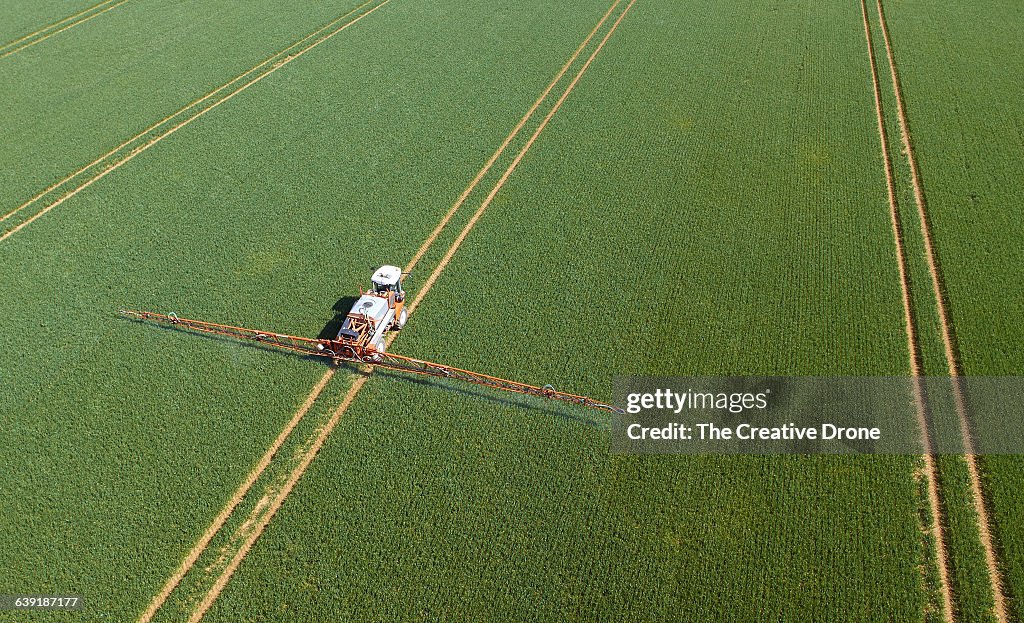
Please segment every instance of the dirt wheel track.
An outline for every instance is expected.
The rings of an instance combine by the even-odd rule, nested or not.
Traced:
[[[116,0],[102,0],[102,1],[70,16],[44,26],[15,40],[0,45],[0,53],[16,45],[33,37],[40,35],[53,28],[55,28],[111,3]]]
[[[170,115],[82,168],[47,188],[24,203],[0,217],[1,222],[13,216],[92,169],[102,166],[101,170],[39,210],[19,224],[0,235],[0,242],[4,241],[126,163],[166,138],[285,66],[387,4],[391,0],[383,0],[370,9],[324,35],[321,34],[377,0],[369,0],[359,6],[269,58],[225,84]],[[166,129],[161,128],[169,121],[211,99],[216,95],[264,68],[265,70],[212,103]],[[162,132],[139,145],[131,146],[156,130]],[[321,37],[301,49],[295,49],[316,36]],[[117,154],[130,147],[130,151],[122,156]],[[113,157],[110,162],[104,162]]]
[[[934,553],[938,569],[942,602],[943,617],[946,623],[954,623],[953,596],[949,581],[950,574],[937,470],[929,428],[925,401],[919,379],[921,375],[920,360],[920,348],[915,328],[906,255],[896,196],[894,175],[884,117],[881,89],[867,9],[866,0],[861,0],[862,17],[872,77],[874,101],[885,174],[890,220],[892,225],[903,307],[911,376],[915,379],[913,388],[916,419],[921,435],[925,478],[931,518],[931,529],[935,547]]]
[[[971,484],[973,504],[978,521],[981,542],[983,546],[993,599],[993,613],[999,623],[1006,623],[1008,619],[1003,583],[992,532],[992,526],[977,462],[966,403],[958,377],[962,373],[954,326],[947,307],[948,296],[936,253],[923,185],[910,131],[905,102],[882,0],[876,0],[879,24],[882,33],[893,86],[904,153],[911,172],[911,180],[921,233],[924,242],[926,259],[939,318],[947,367],[952,380],[955,405],[959,421]]]
[[[194,546],[138,619],[140,623],[148,623],[153,617],[206,549],[214,537],[241,502],[254,484],[267,468],[283,444],[311,407],[334,373],[334,368],[329,368],[321,378],[308,396],[257,464],[249,473],[241,485]]]
[[[79,13],[44,27],[19,39],[0,47],[0,50],[14,45],[18,46],[5,51],[0,51],[0,60],[47,40],[56,35],[87,22],[124,4],[130,0],[120,0],[102,10],[89,14],[93,10],[109,4],[115,0],[106,0]],[[55,31],[44,34],[48,29],[57,27],[66,24]],[[68,20],[75,20],[68,24]],[[17,44],[25,42],[21,45],[17,45]]]

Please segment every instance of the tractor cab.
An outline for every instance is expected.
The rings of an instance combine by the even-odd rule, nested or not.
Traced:
[[[400,303],[404,301],[405,292],[401,284],[401,269],[397,267],[389,265],[383,265],[372,275],[372,293],[383,298],[388,298],[393,303]],[[394,297],[390,296],[394,292]]]

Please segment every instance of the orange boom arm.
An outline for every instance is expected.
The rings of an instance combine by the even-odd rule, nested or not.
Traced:
[[[121,310],[120,315],[135,320],[152,322],[203,333],[207,333],[256,342],[268,347],[328,359],[336,364],[344,362],[359,363],[405,372],[443,378],[449,378],[510,392],[525,394],[579,405],[585,407],[621,413],[620,409],[584,396],[558,391],[549,385],[540,387],[487,375],[446,365],[394,354],[376,351],[373,347],[354,347],[336,340],[314,339],[207,322],[178,317],[174,314],[166,315],[147,311]]]

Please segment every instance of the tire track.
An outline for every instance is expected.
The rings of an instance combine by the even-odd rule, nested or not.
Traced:
[[[915,328],[906,255],[896,196],[892,161],[889,151],[888,136],[885,126],[881,90],[866,4],[866,0],[860,1],[872,77],[873,93],[885,174],[889,210],[896,252],[907,341],[916,417],[920,431],[923,450],[924,472],[931,516],[932,534],[935,544],[935,554],[939,575],[944,620],[948,623],[954,623],[952,593],[949,579],[950,575],[945,534],[943,525],[941,497],[938,486],[938,476],[921,381],[920,350]]]
[[[334,373],[335,368],[329,368],[314,387],[312,391],[254,468],[250,472],[243,483],[223,508],[216,518],[161,589],[138,619],[139,623],[148,623],[206,549],[213,538],[244,498],[252,486],[266,469],[282,445],[311,407]]]
[[[557,74],[477,174],[414,255],[405,268],[405,272],[411,272],[413,267],[419,262],[441,232],[512,141],[518,134],[552,90],[565,74],[591,40],[622,0],[616,0],[570,57]]]
[[[637,0],[631,0],[625,9],[570,83],[565,91],[549,112],[493,188],[456,239],[435,270],[429,277],[422,287],[417,296],[410,305],[409,314],[413,313],[425,295],[431,288],[440,274],[450,261],[471,230],[519,164],[528,151],[575,87],[578,82],[633,5]]]
[[[369,0],[360,5],[273,55],[226,83],[190,103],[168,116],[155,123],[88,164],[48,187],[24,203],[0,217],[0,223],[24,209],[34,204],[51,192],[58,189],[127,147],[184,113],[192,109],[291,51],[291,50],[328,29],[374,1]]]
[[[75,19],[103,6],[115,1],[116,0],[102,0],[102,1],[85,9],[80,12],[64,18],[56,22],[51,23],[44,26],[31,33],[25,35],[12,41],[0,45],[0,52],[6,49],[16,45],[26,40],[41,34],[48,30],[59,26],[71,20]]]
[[[265,472],[272,459],[318,397],[337,369],[329,368],[307,397],[303,404],[259,462],[165,584],[140,618],[138,623],[148,623],[198,560],[261,475]],[[569,58],[538,98],[480,170],[439,223],[421,245],[406,268],[409,272],[432,246],[441,232],[497,160],[522,129],[618,6],[622,0],[616,0],[597,24]],[[347,404],[355,394],[365,381],[366,376],[360,376],[346,395],[342,404]],[[238,532],[243,536],[250,530],[261,509],[254,509],[252,515]],[[388,346],[392,342],[396,334],[388,336]],[[307,448],[300,461],[310,453]],[[213,566],[220,564],[219,559]]]
[[[328,368],[306,399],[246,479],[225,506],[139,618],[139,623],[148,623],[202,554],[241,501],[269,465],[279,449],[308,411],[335,372],[335,368]],[[273,64],[271,68],[209,107],[180,123],[143,146],[148,147],[242,91],[335,35],[391,1],[385,0],[366,12],[303,49]],[[142,151],[142,148],[136,148],[124,159],[62,198],[61,202],[90,185]],[[367,2],[334,21],[328,27],[349,16],[371,3]],[[42,214],[37,215],[1,237],[1,241]],[[314,36],[315,33],[286,49],[290,49]],[[251,70],[228,85],[255,71]],[[46,209],[51,209],[58,204],[53,204]],[[269,60],[260,65],[266,65]]]
[[[342,416],[370,377],[367,373],[356,380],[299,464],[292,472],[288,480],[271,505],[189,619],[189,623],[198,623],[216,600],[253,545],[258,539],[322,447]],[[488,206],[551,119],[563,103],[637,0],[631,0],[568,86],[566,90],[512,162],[446,253],[442,261],[431,274],[424,286],[420,289],[410,305],[410,316],[447,265]],[[398,335],[392,334],[388,342],[389,346]]]
[[[1005,594],[991,528],[991,524],[978,467],[967,410],[960,382],[961,366],[952,322],[946,306],[947,296],[935,250],[923,186],[910,132],[902,90],[883,7],[882,0],[876,0],[879,24],[883,37],[894,92],[903,148],[911,173],[911,180],[932,288],[938,312],[947,366],[953,385],[954,400],[962,436],[971,484],[973,502],[978,519],[980,536],[984,551],[994,605],[994,613],[999,623],[1005,623],[1008,619]]]
[[[76,14],[49,25],[9,43],[0,46],[0,60],[42,42],[69,29],[91,20],[129,1],[130,0],[105,0]],[[81,18],[41,37],[49,29],[58,27],[77,18]],[[111,3],[116,2],[111,6],[86,16],[90,12]],[[13,49],[2,51],[12,46],[18,46]],[[22,45],[17,44],[27,42]]]
[[[258,65],[150,127],[84,167],[51,186],[20,206],[0,217],[1,222],[13,216],[92,169],[101,166],[108,158],[115,157],[113,161],[104,165],[100,171],[50,203],[19,224],[0,235],[0,243],[47,213],[172,134],[214,109],[374,12],[392,0],[369,0],[359,6],[269,58]],[[160,128],[182,114],[209,100],[222,91],[244,80],[261,69],[265,70],[191,115],[165,130]],[[338,23],[374,2],[378,2],[374,7],[331,31]],[[122,157],[117,155],[155,130],[161,131],[146,142],[134,147]],[[329,30],[331,30],[302,49],[295,48]]]

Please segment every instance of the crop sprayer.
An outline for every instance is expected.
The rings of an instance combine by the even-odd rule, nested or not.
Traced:
[[[580,405],[585,407],[621,413],[621,409],[584,396],[557,391],[550,384],[540,387],[487,375],[450,366],[386,352],[386,333],[404,328],[408,317],[405,301],[406,295],[401,283],[402,272],[398,267],[386,265],[379,268],[371,278],[371,290],[362,292],[345,317],[334,339],[314,339],[183,318],[176,315],[134,310],[120,310],[122,316],[141,321],[146,321],[204,333],[214,334],[239,340],[252,341],[273,349],[296,352],[304,355],[328,359],[335,365],[346,363],[366,364],[399,371],[457,380],[511,392],[525,394]]]

